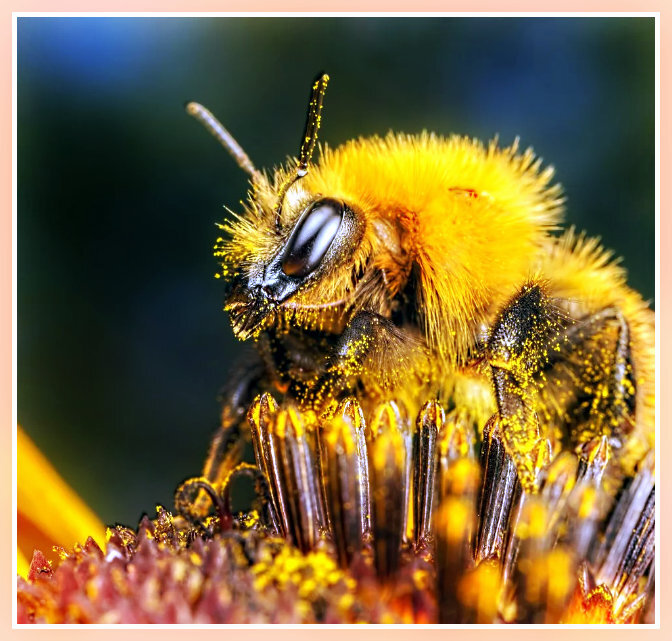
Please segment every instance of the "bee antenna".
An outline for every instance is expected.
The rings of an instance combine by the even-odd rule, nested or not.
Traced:
[[[207,108],[196,102],[188,102],[185,107],[188,114],[192,116],[197,120],[213,135],[235,160],[239,167],[245,171],[251,177],[253,182],[257,184],[263,182],[263,176],[255,167],[250,158],[230,133]]]
[[[329,79],[328,74],[324,73],[314,83],[310,100],[305,130],[300,150],[299,161],[296,172],[298,177],[302,177],[306,175],[308,171],[308,166],[312,156],[318,137],[318,133],[321,123],[321,113],[323,105],[323,101]]]
[[[279,220],[284,198],[288,190],[294,182],[308,173],[309,166],[318,137],[318,133],[321,123],[321,114],[324,97],[329,79],[328,74],[322,73],[314,83],[308,108],[307,120],[299,154],[299,158],[294,173],[289,176],[280,187],[278,194],[278,203],[276,207],[276,227],[279,227]]]

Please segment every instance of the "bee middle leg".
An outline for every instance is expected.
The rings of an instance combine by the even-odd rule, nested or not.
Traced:
[[[562,349],[550,357],[545,374],[548,383],[542,393],[550,399],[543,404],[562,408],[560,419],[567,427],[563,436],[569,446],[578,447],[592,439],[606,436],[613,448],[619,449],[634,426],[636,403],[636,383],[632,359],[629,327],[622,313],[617,308],[607,308],[579,320],[566,330]]]

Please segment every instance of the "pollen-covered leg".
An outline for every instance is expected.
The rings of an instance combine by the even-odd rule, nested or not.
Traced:
[[[492,369],[498,412],[497,417],[505,444],[515,463],[521,482],[527,490],[536,487],[535,475],[539,467],[537,457],[541,440],[551,438],[570,447],[578,447],[592,440],[606,437],[615,449],[621,448],[635,425],[636,381],[632,363],[629,328],[624,317],[617,309],[609,308],[574,322],[563,315],[538,285],[527,285],[503,312],[492,330],[488,345],[488,358]],[[627,448],[621,452],[623,461],[639,456],[637,452],[628,453]]]
[[[561,350],[552,357],[549,370],[546,376],[548,384],[543,394],[550,400],[544,404],[565,409],[560,418],[569,424],[570,445],[577,446],[595,438],[606,436],[614,448],[620,447],[634,426],[636,399],[636,384],[632,361],[629,328],[625,319],[618,309],[609,308],[587,317],[567,329]]]
[[[403,366],[403,362],[397,362],[395,368],[388,367],[387,359],[393,359],[392,354],[399,356],[406,337],[392,322],[373,312],[363,311],[352,318],[334,346],[328,359],[326,369],[312,385],[297,387],[292,391],[305,405],[323,407],[336,398],[344,391],[353,389],[365,368],[373,370],[367,373],[375,376],[376,371],[393,377],[395,369]],[[378,383],[384,388],[387,381],[382,379]],[[382,359],[385,363],[376,362]]]
[[[552,354],[561,350],[561,344],[566,340],[564,331],[567,321],[552,303],[539,284],[532,283],[524,286],[519,294],[500,315],[492,330],[487,346],[487,355],[492,371],[498,412],[494,419],[502,439],[515,464],[521,484],[527,489],[536,488],[537,458],[545,450],[541,445],[543,436],[538,414],[539,404],[539,385],[538,374],[550,361]]]

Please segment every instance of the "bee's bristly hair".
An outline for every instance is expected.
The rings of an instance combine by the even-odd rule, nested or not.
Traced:
[[[192,116],[197,120],[213,135],[235,160],[239,167],[249,175],[254,183],[261,183],[263,180],[263,175],[257,170],[249,157],[239,144],[230,133],[209,110],[202,105],[196,102],[188,102],[185,107],[188,114]]]
[[[288,175],[278,191],[278,201],[276,207],[276,226],[279,226],[280,214],[285,194],[291,185],[298,179],[306,175],[317,141],[318,133],[321,122],[321,114],[324,96],[329,79],[329,75],[325,73],[320,75],[313,85],[308,110],[306,125],[300,149],[298,162],[294,171]]]
[[[449,361],[461,362],[477,329],[492,307],[504,302],[500,293],[510,291],[527,277],[529,257],[541,251],[549,233],[561,221],[561,189],[551,183],[552,169],[541,169],[531,149],[520,153],[516,144],[504,149],[459,136],[443,137],[424,132],[418,135],[394,134],[351,141],[335,149],[325,149],[319,163],[301,183],[301,189],[311,193],[327,193],[357,208],[371,231],[386,224],[385,238],[391,239],[396,232],[399,238],[399,257],[418,266],[417,308],[422,311],[427,340]],[[385,248],[378,245],[379,264],[384,264],[403,281],[404,275],[396,267],[387,239]],[[375,243],[370,233],[366,238]]]

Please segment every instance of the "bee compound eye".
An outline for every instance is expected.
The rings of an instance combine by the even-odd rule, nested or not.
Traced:
[[[315,270],[327,252],[337,233],[343,219],[343,207],[338,203],[332,200],[321,200],[311,206],[303,215],[297,224],[287,244],[282,261],[282,270],[286,275],[300,278],[306,276]]]

